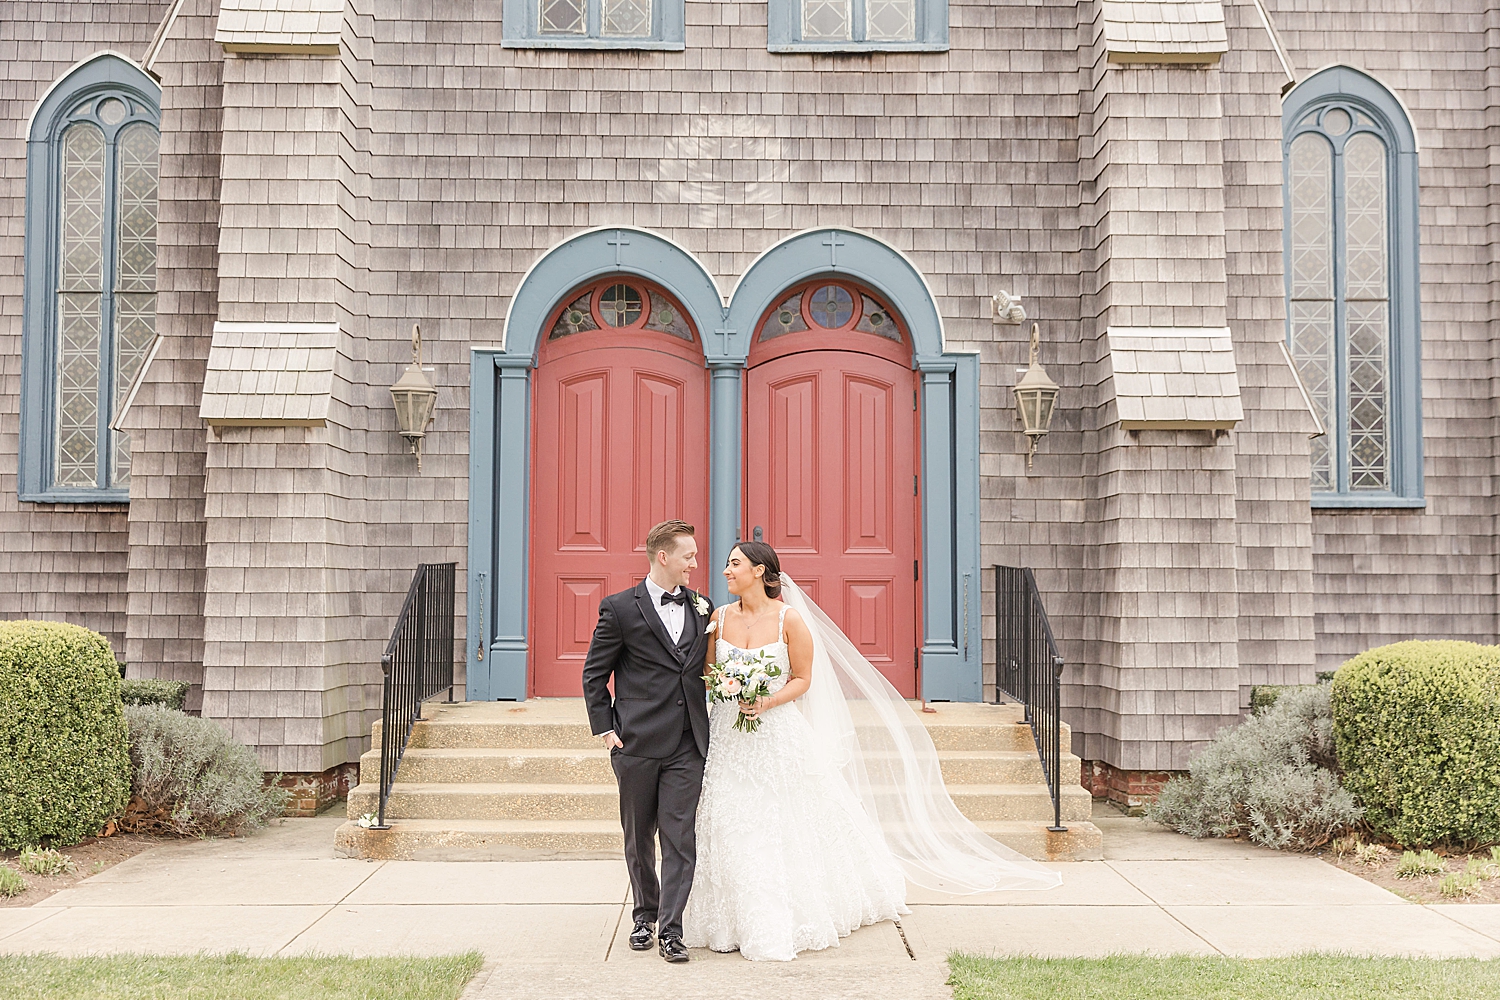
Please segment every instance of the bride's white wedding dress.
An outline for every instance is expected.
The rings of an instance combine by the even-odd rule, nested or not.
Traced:
[[[709,748],[697,818],[697,866],[683,920],[685,944],[722,952],[737,951],[750,960],[791,960],[801,951],[826,949],[860,926],[893,919],[906,912],[906,878],[873,821],[838,774],[818,764],[809,723],[794,704],[784,704],[761,714],[759,728],[750,734],[733,729],[738,710],[734,703],[719,703],[711,711]],[[771,650],[783,674],[771,682],[773,694],[790,678],[790,665],[783,631],[774,644],[746,651],[718,638],[716,661]]]
[[[748,959],[791,960],[800,951],[827,948],[858,927],[906,913],[906,882],[949,894],[1052,888],[1061,884],[1061,875],[994,841],[960,813],[947,792],[933,740],[912,707],[784,572],[781,598],[800,613],[814,640],[810,688],[798,700],[763,713],[756,733],[735,731],[736,705],[717,704],[710,716],[710,742],[696,824],[697,866],[683,919],[686,945],[739,952]],[[783,671],[772,687],[778,691],[791,674],[784,632],[770,647]],[[723,610],[718,617],[716,661],[752,654],[722,640]]]

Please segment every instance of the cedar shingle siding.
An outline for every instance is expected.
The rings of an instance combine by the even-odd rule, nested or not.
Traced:
[[[951,0],[948,51],[833,55],[768,53],[764,3],[687,0],[685,51],[564,51],[501,47],[500,1],[286,0],[167,3],[0,3],[0,616],[60,618],[102,630],[136,675],[192,680],[194,705],[258,748],[267,770],[316,773],[357,758],[379,702],[379,654],[419,561],[467,561],[470,347],[502,344],[510,297],[536,259],[574,234],[599,225],[651,229],[696,255],[726,295],[759,254],[799,230],[830,226],[861,230],[906,254],[929,282],[950,350],[980,355],[981,564],[1033,565],[1068,666],[1063,695],[1079,756],[1131,770],[1173,769],[1247,706],[1252,684],[1305,682],[1369,646],[1414,636],[1496,640],[1495,245],[1487,221],[1500,198],[1489,168],[1500,103],[1486,79],[1500,63],[1485,41],[1500,15],[1484,6],[1263,2],[1274,36],[1255,2]],[[125,421],[134,439],[130,505],[25,504],[17,501],[26,121],[42,94],[76,62],[108,49],[149,65],[162,84],[158,330],[165,338]],[[1308,475],[1312,418],[1284,354],[1281,94],[1289,84],[1333,63],[1362,68],[1404,102],[1419,141],[1424,509],[1311,510]],[[1119,426],[1109,329],[1133,338],[1229,332],[1242,417],[1232,431]],[[396,429],[387,389],[409,361],[411,322],[420,320],[439,403],[419,474]],[[1010,390],[1026,362],[1029,319],[1042,323],[1042,359],[1063,393],[1030,475]],[[263,381],[250,416],[210,354],[250,346],[279,344],[312,353],[264,362],[292,382]],[[988,298],[1003,289],[1024,297],[1026,328],[992,323]],[[275,397],[322,417],[284,420]],[[986,645],[995,632],[986,577]]]

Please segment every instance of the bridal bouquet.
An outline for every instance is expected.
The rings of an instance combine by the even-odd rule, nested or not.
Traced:
[[[731,648],[726,659],[714,664],[704,678],[711,701],[718,703],[732,701],[750,703],[769,695],[771,681],[781,675],[782,669],[776,662],[776,656],[768,650],[762,649],[748,652]],[[760,724],[761,719],[748,717],[741,712],[734,723],[734,728],[742,732],[755,732]]]

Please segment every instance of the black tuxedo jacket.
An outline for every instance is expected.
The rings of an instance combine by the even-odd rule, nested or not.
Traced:
[[[681,640],[673,643],[643,581],[633,588],[605,597],[600,604],[598,620],[583,669],[583,690],[592,732],[597,736],[613,730],[623,743],[622,753],[638,757],[665,758],[676,752],[685,730],[690,728],[701,753],[706,756],[708,741],[708,716],[703,670],[709,636],[705,634],[711,615],[700,614],[696,606],[699,595],[689,589]],[[607,682],[614,677],[614,696],[612,700]]]

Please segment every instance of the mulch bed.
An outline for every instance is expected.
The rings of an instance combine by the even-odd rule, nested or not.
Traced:
[[[1338,855],[1326,849],[1318,855],[1324,861],[1414,902],[1427,903],[1500,903],[1500,877],[1479,881],[1476,892],[1466,896],[1444,896],[1439,889],[1445,875],[1431,875],[1412,878],[1398,878],[1396,872],[1401,856],[1401,850],[1392,850],[1381,856],[1378,863],[1368,864],[1360,862],[1353,854]],[[1443,855],[1447,863],[1448,873],[1463,872],[1469,855],[1455,853]],[[1482,861],[1491,861],[1491,856],[1487,850],[1472,855]]]
[[[19,872],[29,885],[28,889],[20,895],[8,898],[0,897],[0,907],[25,907],[30,906],[157,845],[179,839],[137,834],[115,834],[107,837],[89,838],[72,847],[60,848],[60,852],[70,857],[74,866],[71,872],[50,876]],[[0,861],[15,870],[20,871],[15,862],[19,855],[18,851],[0,851]]]

